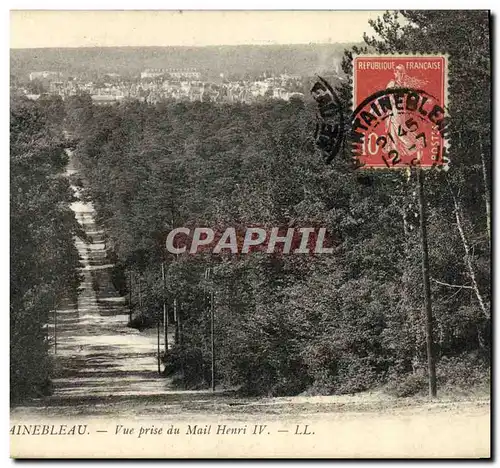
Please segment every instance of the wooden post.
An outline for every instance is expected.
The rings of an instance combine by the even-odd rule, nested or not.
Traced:
[[[421,168],[417,168],[417,186],[419,205],[421,239],[422,261],[422,269],[424,296],[424,304],[426,315],[426,340],[428,367],[429,393],[430,397],[435,397],[437,393],[433,335],[433,321],[429,269],[428,246],[428,242],[426,224],[427,220],[426,211],[426,206],[424,188],[424,183],[425,177],[424,172]]]
[[[182,318],[181,320],[182,315],[181,308],[177,312],[177,321],[178,335],[178,339],[177,343],[180,349],[181,355],[181,369],[184,387],[184,389],[186,385],[185,366],[185,361],[184,346],[183,339],[182,322]],[[177,306],[177,302],[175,299],[175,303]]]
[[[215,345],[215,327],[214,304],[214,293],[215,292],[211,291],[210,296],[210,305],[211,327],[211,383],[212,391],[215,391]]]
[[[161,368],[160,349],[160,317],[158,313],[157,322],[157,368],[158,374],[162,375],[161,374]]]
[[[129,321],[133,320],[132,319],[132,270],[129,270]]]
[[[57,354],[57,310],[55,306],[54,309],[54,354]]]
[[[178,344],[182,349],[183,344],[182,327],[181,312],[178,308],[177,312],[177,316],[178,336]],[[176,302],[175,301],[177,307],[177,300]]]
[[[162,279],[163,301],[163,313],[164,335],[164,345],[165,357],[167,356],[168,350],[168,327],[169,323],[166,299],[166,287],[165,272],[164,261],[161,265]]]
[[[174,298],[173,303],[174,322],[175,336],[175,344],[178,344],[179,342],[178,326],[177,307],[177,300],[178,299]]]

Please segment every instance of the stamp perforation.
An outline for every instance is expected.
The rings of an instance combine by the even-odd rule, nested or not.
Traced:
[[[353,113],[351,124],[354,124],[354,113],[358,104],[358,90],[357,67],[358,61],[363,58],[372,59],[394,59],[398,61],[402,59],[442,59],[442,67],[443,71],[441,76],[442,84],[442,90],[440,93],[442,97],[441,104],[446,113],[446,117],[448,117],[450,104],[449,97],[449,75],[450,59],[449,54],[440,52],[432,53],[421,53],[417,52],[405,53],[390,53],[362,52],[362,53],[352,53],[352,85],[351,106]],[[449,167],[449,152],[451,145],[449,133],[442,135],[442,160],[441,164],[431,166],[446,171]],[[392,169],[405,168],[405,165],[397,166],[393,164]],[[385,168],[381,166],[374,166],[370,169]],[[356,150],[354,158],[357,159],[359,150]],[[393,69],[394,65],[386,68],[384,70]],[[406,73],[404,67],[402,73]],[[430,168],[430,166],[421,166],[423,167]]]

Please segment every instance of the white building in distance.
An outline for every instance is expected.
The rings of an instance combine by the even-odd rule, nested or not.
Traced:
[[[57,72],[49,71],[40,71],[38,72],[31,72],[29,76],[30,81],[32,81],[36,79],[58,79],[61,77],[61,73]]]
[[[147,69],[141,72],[141,79],[154,78],[165,75],[169,75],[171,78],[180,79],[188,79],[199,80],[201,76],[200,72],[193,68],[179,69],[155,68],[150,68],[152,69]]]

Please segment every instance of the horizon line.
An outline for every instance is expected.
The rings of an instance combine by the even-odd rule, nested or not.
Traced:
[[[44,46],[22,47],[9,47],[9,50],[29,50],[52,49],[100,49],[137,48],[168,48],[172,47],[183,48],[198,48],[221,47],[259,46],[296,46],[319,45],[331,45],[354,44],[361,43],[364,41],[360,40],[361,41],[349,41],[327,42],[312,42],[306,43],[302,42],[298,43],[251,43],[229,44],[216,44],[194,45],[182,45],[178,44],[166,45],[116,45],[110,46],[106,45],[84,46]]]

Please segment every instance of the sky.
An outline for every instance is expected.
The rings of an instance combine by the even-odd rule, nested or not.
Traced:
[[[19,10],[11,11],[10,26],[10,48],[121,46],[191,46],[257,44],[281,44],[355,42],[360,42],[364,31],[371,32],[367,19],[379,17],[382,12],[356,11],[169,11],[54,11]]]

